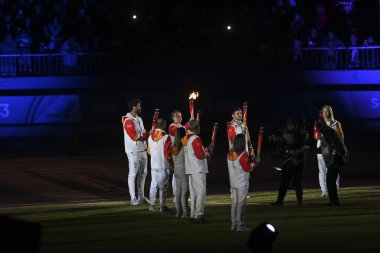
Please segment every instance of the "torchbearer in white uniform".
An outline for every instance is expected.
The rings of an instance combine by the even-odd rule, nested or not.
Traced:
[[[157,211],[155,204],[156,200],[157,191],[159,188],[160,207],[159,212],[165,212],[169,209],[166,205],[166,195],[169,178],[171,172],[173,168],[173,163],[171,145],[171,139],[169,135],[165,131],[166,125],[166,121],[162,118],[158,118],[156,122],[156,128],[148,138],[148,153],[151,157],[151,177],[152,179],[150,189],[150,211]]]
[[[245,209],[249,187],[250,172],[252,172],[254,167],[256,167],[256,163],[250,161],[248,153],[245,150],[246,146],[245,137],[242,133],[235,136],[233,144],[233,149],[229,151],[227,158],[228,168],[230,183],[230,188],[232,196],[231,213],[231,231],[248,232],[252,230],[244,224],[245,213]]]
[[[206,176],[208,172],[208,163],[207,159],[213,151],[214,145],[210,144],[208,148],[204,148],[201,138],[199,137],[200,129],[198,121],[192,119],[189,123],[189,130],[186,137],[187,142],[184,147],[185,155],[185,170],[187,175],[189,175],[189,184],[191,203],[191,211],[190,215],[193,223],[204,223],[204,211],[206,195]]]
[[[137,205],[148,201],[145,197],[144,192],[145,180],[147,172],[147,155],[146,151],[147,147],[146,141],[147,135],[146,131],[144,128],[143,120],[138,116],[141,112],[142,108],[141,105],[141,101],[135,98],[133,98],[128,101],[128,104],[130,111],[127,115],[122,117],[124,135],[125,151],[127,155],[129,164],[128,185],[131,198],[130,205]],[[137,177],[137,184],[138,196],[136,196],[135,186],[136,175]]]
[[[233,145],[236,135],[240,134],[244,134],[245,136],[245,141],[246,145],[245,150],[249,155],[249,156],[252,161],[255,157],[254,148],[253,148],[247,125],[247,106],[245,102],[244,105],[244,114],[240,107],[237,107],[233,108],[232,113],[231,112],[232,119],[231,121],[227,123],[227,132],[229,147],[229,151],[233,150]],[[232,194],[231,193],[231,198],[233,198]],[[246,198],[249,198],[248,194]]]

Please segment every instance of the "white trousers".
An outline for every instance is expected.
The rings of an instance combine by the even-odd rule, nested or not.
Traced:
[[[128,185],[131,198],[131,200],[135,198],[136,198],[136,194],[135,190],[136,186],[135,183],[136,177],[137,175],[137,185],[138,195],[139,199],[144,198],[144,190],[145,180],[147,173],[147,155],[146,151],[142,151],[144,152],[128,152],[127,155],[129,163]]]
[[[245,213],[245,209],[247,200],[248,190],[248,186],[243,186],[245,187],[235,188],[231,188],[232,199],[231,210],[231,220],[232,226],[234,226],[238,228],[244,226]]]
[[[177,178],[176,179],[175,182],[176,182],[175,203],[177,212],[181,214],[182,213],[188,213],[188,200],[189,182],[188,175],[187,175],[183,173],[174,173],[173,177]]]
[[[157,191],[159,188],[159,197],[160,205],[161,207],[166,206],[166,195],[167,187],[169,179],[170,171],[169,169],[162,169],[156,170],[158,169],[152,169],[151,172],[151,177],[152,179],[150,189],[150,204],[155,206]]]
[[[191,215],[190,213],[191,218],[202,218],[204,215],[204,211],[206,196],[206,173],[196,173],[192,174],[189,174],[189,184],[191,203],[190,205],[191,209]]]
[[[317,158],[319,171],[319,182],[321,190],[323,193],[327,193],[327,186],[326,182],[327,168],[324,160],[322,154],[317,154]],[[339,189],[339,185],[340,177],[339,174],[336,182],[337,188],[338,189]]]
[[[176,190],[176,179],[173,173],[172,180],[172,185],[173,195],[175,198]]]

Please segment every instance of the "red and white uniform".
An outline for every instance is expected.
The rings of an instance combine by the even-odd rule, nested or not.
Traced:
[[[155,129],[149,137],[148,140],[148,152],[151,156],[151,168],[156,170],[160,170],[165,169],[170,167],[172,163],[172,157],[171,140],[164,130],[159,129]]]
[[[169,127],[169,133],[172,143],[174,142],[174,138],[175,132],[177,128],[181,128],[184,127],[187,131],[188,129],[189,124],[188,123],[184,124],[186,125],[184,126],[180,124],[178,124],[172,123]]]
[[[187,136],[187,143],[184,150],[185,150],[185,166],[186,174],[203,173],[208,173],[208,166],[207,159],[209,155],[207,151],[203,146],[203,143],[200,137],[194,133],[193,132],[189,132]]]
[[[144,198],[144,190],[145,180],[147,172],[147,157],[146,150],[147,146],[145,141],[146,135],[142,119],[138,116],[132,116],[129,112],[127,115],[122,117],[124,135],[125,151],[127,155],[129,164],[128,184],[131,201],[137,201],[135,190],[135,180],[138,173],[137,183],[138,195],[139,203],[143,202]]]
[[[231,150],[227,156],[228,169],[230,182],[230,186],[232,198],[231,211],[231,221],[233,230],[239,229],[240,227],[244,227],[245,206],[249,188],[249,184],[250,172],[253,171],[254,164],[249,162],[249,157],[247,152],[243,152],[239,154]]]
[[[193,132],[189,132],[187,136],[186,135],[187,142],[184,147],[185,157],[185,170],[187,175],[189,175],[189,184],[191,203],[191,218],[203,218],[204,214],[204,210],[206,193],[206,175],[208,172],[208,166],[207,159],[209,155],[207,151],[203,146],[201,138]]]
[[[129,113],[124,117],[123,122],[124,132],[125,152],[127,153],[129,152],[146,151],[147,147],[145,139],[148,136],[146,135],[142,119],[138,116],[134,117]]]
[[[229,173],[230,185],[231,188],[237,188],[244,187],[249,185],[249,180],[250,176],[249,172],[253,170],[254,164],[249,162],[249,157],[247,153],[245,152],[240,153],[242,154],[237,154],[236,152],[232,151],[230,151],[227,157],[228,169]]]
[[[170,168],[173,162],[172,159],[171,140],[164,130],[159,129],[155,129],[149,137],[148,140],[148,153],[151,157],[151,177],[152,179],[150,189],[150,204],[155,205],[157,190],[159,187],[160,197],[160,203],[161,207],[166,206],[166,195],[167,183],[169,179],[170,172]]]
[[[233,120],[227,123],[227,133],[229,144],[229,150],[232,150],[233,146],[234,139],[237,134],[243,134],[244,130],[244,126],[242,122],[240,124],[235,121],[236,120]],[[246,152],[247,152],[253,156],[254,156],[254,153],[250,138],[249,139],[249,135],[246,135]]]

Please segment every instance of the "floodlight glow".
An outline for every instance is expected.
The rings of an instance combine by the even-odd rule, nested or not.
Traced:
[[[255,228],[252,232],[248,240],[247,245],[251,252],[258,253],[271,253],[272,251],[272,245],[273,243],[276,239],[278,235],[278,231],[273,225],[268,222],[264,221]]]
[[[227,27],[227,30],[231,30],[231,26],[229,24]]]
[[[137,15],[133,15],[132,17],[133,19],[137,19]]]
[[[275,232],[276,230],[273,225],[269,224],[266,224],[266,226],[270,231]]]

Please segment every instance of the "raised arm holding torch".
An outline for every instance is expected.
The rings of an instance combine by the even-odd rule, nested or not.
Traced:
[[[160,110],[161,109],[155,109],[155,110],[152,122],[152,127],[151,132],[153,132],[156,128],[156,122],[158,118]]]
[[[242,110],[243,116],[243,121],[244,131],[247,131],[247,102],[243,102],[243,106]]]
[[[247,112],[248,104],[247,102],[243,102],[242,112],[243,114],[243,132],[246,137],[248,148],[248,152],[251,160],[255,158],[254,150],[252,146],[250,135],[248,130],[247,121]]]
[[[198,92],[194,92],[194,91],[190,94],[189,98],[189,102],[190,118],[193,119],[194,119],[194,100],[197,99],[198,95],[199,97],[199,93]]]

